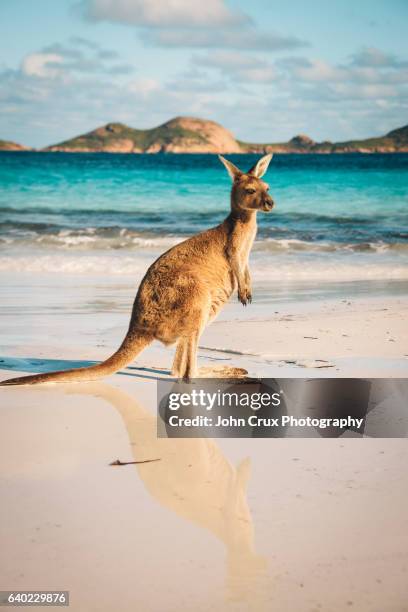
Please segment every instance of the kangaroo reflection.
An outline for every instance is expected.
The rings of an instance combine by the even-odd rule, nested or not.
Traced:
[[[257,585],[265,567],[265,560],[255,552],[253,522],[247,499],[247,487],[250,476],[250,461],[247,457],[236,468],[228,460],[213,439],[181,439],[157,438],[157,418],[127,393],[105,383],[88,383],[69,388],[68,393],[88,394],[106,399],[120,413],[128,433],[134,460],[141,461],[161,458],[157,461],[135,465],[140,477],[151,496],[163,506],[196,525],[209,531],[225,545],[227,578],[226,583],[228,597],[239,600],[254,597]]]

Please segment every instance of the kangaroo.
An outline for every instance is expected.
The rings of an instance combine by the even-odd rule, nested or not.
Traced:
[[[206,325],[214,319],[236,289],[239,301],[245,306],[252,302],[251,280],[248,264],[249,255],[257,230],[257,211],[271,212],[274,202],[268,192],[269,187],[261,178],[268,169],[273,154],[264,155],[247,173],[242,172],[231,162],[219,155],[219,159],[226,168],[232,180],[231,199],[231,212],[220,225],[198,234],[176,245],[163,254],[150,266],[141,282],[134,302],[128,331],[119,349],[105,361],[93,366],[20,377],[1,381],[0,385],[18,385],[46,383],[92,381],[114,373],[131,362],[147,346],[155,339],[166,345],[177,344],[172,373],[176,377],[188,379],[197,376],[197,355],[198,341]]]

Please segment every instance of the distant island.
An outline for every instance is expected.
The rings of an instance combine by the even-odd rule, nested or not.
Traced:
[[[7,141],[3,140],[0,139],[0,151],[25,151],[30,150],[30,148],[20,144],[11,141]]]
[[[353,140],[335,143],[328,141],[316,142],[306,135],[297,135],[287,142],[279,143],[249,143],[237,140],[231,132],[216,122],[190,117],[177,117],[155,128],[144,130],[135,129],[120,123],[109,123],[83,135],[40,149],[45,152],[77,152],[142,153],[262,153],[312,153],[325,154],[348,153],[383,153],[408,152],[408,125],[394,130],[383,136],[360,140]],[[28,148],[13,142],[0,140],[0,150],[22,151]]]

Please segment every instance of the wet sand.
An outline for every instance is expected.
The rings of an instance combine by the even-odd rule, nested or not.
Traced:
[[[336,297],[293,300],[297,288],[294,284],[291,301],[276,298],[260,288],[255,288],[253,305],[245,308],[233,298],[220,315],[204,332],[200,341],[199,366],[235,366],[247,369],[251,376],[306,377],[322,376],[367,377],[408,377],[408,296],[403,295],[371,297],[369,293],[354,298],[351,292],[347,299]],[[0,312],[3,321],[1,363],[2,368],[30,372],[70,367],[104,359],[117,349],[126,332],[138,280],[131,277],[101,277],[17,274],[3,276]],[[155,342],[135,360],[135,365],[170,369],[175,347],[165,347]]]
[[[407,526],[408,486],[406,471],[408,448],[405,439],[356,439],[349,433],[337,439],[158,440],[156,436],[156,379],[167,376],[173,351],[154,344],[128,368],[100,383],[0,389],[0,491],[1,589],[70,589],[72,611],[288,610],[316,610],[402,611],[406,609],[408,566]],[[251,374],[301,377],[342,375],[367,376],[406,376],[406,298],[339,301],[247,308],[232,304],[203,336],[200,365],[235,365],[247,368]],[[62,291],[55,277],[32,281],[27,299],[27,283],[15,280],[2,302],[3,338],[1,379],[14,374],[67,367],[104,358],[118,345],[127,323],[132,294],[124,281],[69,282]],[[110,466],[117,459],[124,461],[160,460],[139,465]],[[319,358],[335,366],[320,368]]]
[[[1,524],[2,589],[65,589],[71,592],[71,610],[130,610],[344,610],[351,606],[359,610],[402,610],[406,609],[408,554],[406,537],[408,496],[406,473],[408,450],[406,440],[391,439],[273,440],[158,440],[156,435],[154,383],[146,380],[115,376],[111,382],[24,389],[2,389],[1,428]],[[117,458],[124,462],[160,459],[143,465],[110,466]]]

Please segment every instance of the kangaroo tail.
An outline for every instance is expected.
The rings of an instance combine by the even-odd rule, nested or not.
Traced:
[[[113,355],[103,362],[99,364],[87,367],[66,370],[26,376],[8,379],[0,382],[0,386],[17,385],[27,385],[43,383],[57,383],[74,382],[93,381],[114,373],[132,361],[154,338],[149,334],[141,332],[136,336],[129,331],[121,346]]]

